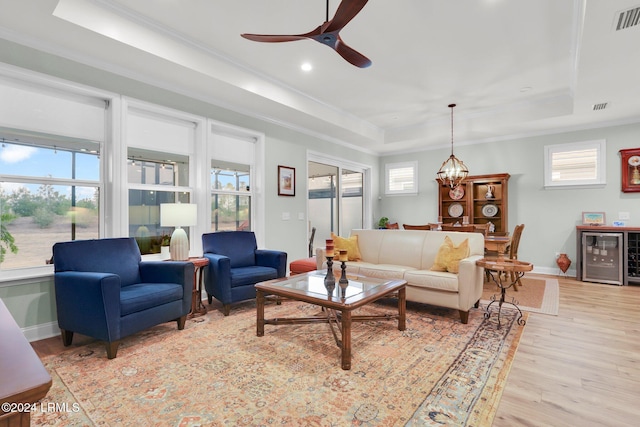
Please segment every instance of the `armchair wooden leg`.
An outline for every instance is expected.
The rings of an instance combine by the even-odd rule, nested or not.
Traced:
[[[475,309],[479,308],[480,302],[480,300],[479,300],[474,304],[474,308],[477,308]]]
[[[178,330],[183,330],[185,326],[187,316],[186,315],[177,319],[177,322]]]
[[[230,312],[230,304],[223,304],[223,315],[225,316],[229,316]]]
[[[120,342],[121,341],[116,341],[112,342],[107,342],[106,344],[106,348],[108,359],[112,359],[116,358],[117,353]]]
[[[72,331],[62,330],[61,328],[61,335],[63,343],[64,346],[68,346],[72,344],[72,341],[74,332]]]
[[[468,322],[469,315],[469,311],[465,311],[459,310],[461,321],[462,324],[467,324]]]

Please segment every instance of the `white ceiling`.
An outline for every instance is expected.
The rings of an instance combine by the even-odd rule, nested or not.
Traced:
[[[240,38],[240,33],[295,34],[308,32],[324,22],[326,0],[0,0],[0,37],[214,103],[247,114],[379,154],[441,147],[450,145],[450,103],[455,103],[455,144],[462,144],[640,121],[640,55],[640,25],[616,32],[617,12],[640,6],[640,0],[371,0],[340,34],[346,43],[372,60],[373,66],[363,69],[352,66],[330,49],[314,41],[259,43]],[[306,60],[314,66],[311,72],[302,72],[299,65]],[[330,17],[338,6],[338,0],[330,0]],[[593,111],[593,104],[609,103],[604,110]]]

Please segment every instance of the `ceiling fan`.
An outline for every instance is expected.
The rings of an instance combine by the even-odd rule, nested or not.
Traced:
[[[308,33],[295,35],[274,35],[252,34],[241,34],[242,37],[253,41],[274,43],[311,39],[321,43],[330,47],[350,63],[358,67],[363,68],[370,66],[372,62],[366,57],[350,47],[343,42],[339,34],[343,27],[353,19],[361,10],[369,0],[342,0],[336,11],[333,19],[329,20],[329,0],[326,1],[326,19],[324,23]]]

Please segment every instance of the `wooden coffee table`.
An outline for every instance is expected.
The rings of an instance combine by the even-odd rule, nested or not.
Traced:
[[[345,370],[351,369],[351,338],[352,322],[373,320],[375,319],[398,320],[398,330],[403,331],[406,326],[406,280],[388,280],[369,278],[362,276],[348,276],[349,282],[344,298],[341,297],[341,289],[337,283],[333,293],[329,294],[324,285],[325,272],[316,271],[256,284],[257,298],[257,336],[264,336],[264,324],[295,324],[324,322],[330,325],[337,345],[341,348],[341,367]],[[310,303],[323,308],[319,316],[299,318],[285,318],[265,319],[265,305],[266,295],[268,295]],[[381,298],[391,296],[398,296],[398,314],[391,314],[362,316],[352,314],[353,311]]]

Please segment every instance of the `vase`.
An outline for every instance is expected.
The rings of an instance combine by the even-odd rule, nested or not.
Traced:
[[[566,253],[561,253],[558,257],[556,262],[558,266],[563,273],[567,273],[566,272],[570,266],[572,261],[569,258]]]

